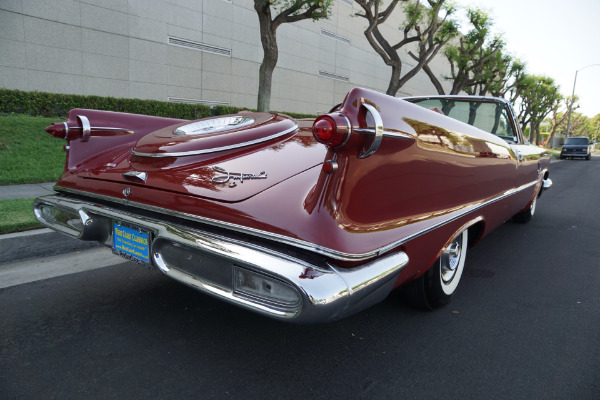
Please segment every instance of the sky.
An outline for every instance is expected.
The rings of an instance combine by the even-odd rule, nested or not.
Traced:
[[[510,54],[526,62],[528,73],[552,77],[560,87],[560,92],[565,96],[571,96],[576,72],[578,70],[575,93],[579,98],[580,107],[577,111],[589,117],[600,114],[600,0],[454,0],[461,6],[473,6],[485,9],[493,17],[495,30],[502,32]]]

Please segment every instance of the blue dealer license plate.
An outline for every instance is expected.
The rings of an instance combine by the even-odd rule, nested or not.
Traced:
[[[113,222],[113,253],[121,256],[129,260],[142,264],[149,264],[150,242],[150,236],[149,232],[137,227],[130,225],[126,225],[119,222]]]

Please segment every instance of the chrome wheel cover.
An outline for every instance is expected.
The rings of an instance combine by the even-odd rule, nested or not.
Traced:
[[[460,280],[464,266],[466,257],[467,243],[468,236],[467,231],[465,231],[458,236],[454,240],[443,252],[440,258],[440,281],[443,292],[447,295],[452,295],[456,289]]]

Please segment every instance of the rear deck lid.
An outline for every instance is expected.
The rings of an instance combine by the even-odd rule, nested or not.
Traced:
[[[297,121],[283,115],[266,113],[242,113],[237,115],[207,119],[179,124],[152,132],[139,139],[132,148],[121,147],[104,151],[92,157],[76,172],[79,177],[155,188],[159,190],[186,194],[220,201],[233,202],[241,201],[299,173],[322,163],[326,153],[325,147],[314,141],[311,130],[312,120]]]

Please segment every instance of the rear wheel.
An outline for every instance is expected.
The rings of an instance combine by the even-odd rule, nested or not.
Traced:
[[[521,223],[527,223],[531,221],[535,212],[537,199],[537,195],[528,209],[520,212],[513,216],[513,220],[516,222]]]
[[[455,294],[463,272],[466,257],[468,242],[468,231],[466,230],[457,236],[449,246],[445,248],[442,254],[430,269],[420,277],[415,280],[408,283],[404,286],[402,291],[404,299],[407,303],[414,307],[427,310],[432,310],[449,303]]]

